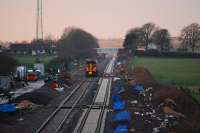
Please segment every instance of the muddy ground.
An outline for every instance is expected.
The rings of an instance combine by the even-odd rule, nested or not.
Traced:
[[[149,71],[141,67],[137,67],[132,70],[128,69],[120,74],[121,79],[119,80],[123,87],[126,90],[119,94],[122,98],[125,101],[126,105],[125,109],[118,111],[113,110],[112,106],[113,102],[111,98],[111,109],[108,115],[106,125],[105,133],[113,132],[119,124],[124,124],[128,125],[128,132],[145,133],[159,132],[166,133],[170,132],[183,133],[200,133],[200,107],[198,103],[194,100],[187,94],[180,89],[176,87],[172,86],[162,85],[155,81]],[[131,114],[131,120],[127,121],[117,122],[112,119],[118,112],[128,110]],[[139,95],[133,91],[134,86],[138,84],[144,85],[145,91],[146,96]],[[164,111],[164,107],[168,107],[177,113],[174,114]],[[148,92],[146,93],[147,88],[151,90],[151,99],[149,100]],[[173,105],[167,102],[169,99],[172,101]],[[113,82],[113,85],[118,84],[118,83]],[[132,102],[137,100],[137,103]]]
[[[177,126],[174,127],[174,131],[184,133],[199,133],[200,131],[200,123],[199,125],[200,119],[200,105],[193,99],[187,94],[185,93],[180,89],[176,87],[172,86],[161,85],[154,80],[150,73],[146,69],[138,67],[134,69],[133,74],[135,75],[137,84],[138,83],[141,83],[145,85],[145,88],[152,87],[153,89],[153,93],[152,102],[154,107],[156,107],[161,103],[167,98],[170,98],[174,100],[177,106],[176,107],[176,111],[180,112],[185,115],[185,118],[181,118],[178,122]]]
[[[48,86],[43,86],[42,88],[37,90],[30,93],[27,93],[19,97],[13,101],[11,102],[16,103],[18,103],[24,100],[30,101],[32,103],[36,105],[32,108],[28,109],[20,110],[14,113],[9,114],[3,113],[0,114],[0,132],[3,133],[18,133],[16,132],[25,133],[34,132],[50,114],[59,104],[62,99],[68,95],[69,95],[73,87],[71,88],[65,88],[64,92],[59,92],[53,89],[52,89]]]

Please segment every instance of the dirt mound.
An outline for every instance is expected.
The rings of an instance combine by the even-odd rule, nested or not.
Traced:
[[[165,99],[170,99],[175,102],[175,107],[173,108],[173,112],[177,112],[177,114],[180,114],[185,117],[183,117],[177,118],[178,122],[176,126],[174,126],[172,130],[177,132],[186,133],[192,132],[193,133],[199,133],[200,131],[200,123],[199,125],[200,117],[200,106],[188,93],[183,91],[183,90],[173,86],[162,85],[157,82],[154,79],[151,74],[148,70],[142,67],[136,67],[132,70],[128,69],[125,73],[124,71],[124,77],[129,77],[126,79],[131,79],[135,82],[131,83],[127,83],[126,90],[122,93],[121,94],[122,98],[127,102],[128,108],[131,112],[144,112],[144,110],[136,110],[139,108],[131,108],[132,104],[131,102],[135,99],[136,99],[140,98],[136,96],[133,92],[134,83],[135,84],[143,84],[146,89],[148,88],[152,88],[152,104],[155,109],[156,110],[160,108],[159,105],[165,102],[167,100]],[[161,108],[163,116],[165,114],[166,114]],[[135,123],[141,123],[138,119]],[[168,108],[168,112],[170,110],[171,112],[171,108]]]
[[[153,93],[153,99],[152,99],[154,106],[158,106],[161,103],[166,99],[169,98],[175,101],[177,105],[177,106],[176,110],[182,113],[186,116],[186,119],[180,120],[177,127],[176,126],[176,131],[184,133],[193,132],[193,133],[200,132],[200,128],[199,124],[200,118],[200,108],[199,104],[195,101],[187,94],[180,89],[177,88],[173,86],[169,86],[161,85],[154,80],[149,71],[141,67],[136,67],[133,72],[133,73],[136,78],[136,82],[144,84],[145,87],[149,86],[153,88],[154,92]]]
[[[199,124],[200,118],[200,107],[191,97],[186,94],[181,90],[171,86],[172,87],[166,86],[160,86],[154,93],[153,102],[156,106],[157,105],[163,101],[164,99],[169,98],[173,99],[176,102],[177,106],[177,110],[182,113],[186,116],[186,119],[180,121],[180,123],[178,123],[177,130],[179,132],[186,132],[184,133],[193,132],[200,132],[200,128]]]
[[[153,102],[156,106],[157,105],[163,101],[164,99],[169,98],[173,99],[177,104],[178,105],[181,112],[185,111],[183,112],[188,116],[192,116],[191,112],[196,111],[200,111],[199,109],[200,109],[198,104],[192,99],[191,98],[191,97],[186,94],[181,90],[176,88],[177,87],[168,86],[164,86],[160,85],[158,89],[154,92]]]
[[[29,93],[27,93],[18,97],[11,102],[17,103],[21,102],[19,101],[27,100],[35,104],[40,105],[46,105],[55,97],[59,95],[59,91],[58,93],[56,90],[49,88],[51,87],[45,86],[40,89]]]
[[[154,80],[151,74],[148,70],[143,68],[144,67],[135,67],[131,73],[136,77],[138,77],[136,79],[136,83],[140,83],[145,85],[145,87],[153,86],[157,85],[157,84],[156,80]]]
[[[22,101],[16,105],[16,108],[21,109],[34,109],[38,107],[39,107],[39,106],[27,100],[24,100]]]

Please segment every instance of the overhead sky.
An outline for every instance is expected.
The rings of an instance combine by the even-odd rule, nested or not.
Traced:
[[[193,22],[200,23],[200,0],[43,0],[43,12],[44,32],[44,36],[51,34],[58,38],[62,33],[64,28],[70,26],[80,27],[96,36],[98,38],[123,38],[126,32],[131,28],[139,26],[147,22],[152,22],[156,23],[160,27],[169,29],[172,36],[177,36],[180,34],[180,30],[185,26]],[[0,40],[5,41],[15,41],[30,40],[35,38],[36,8],[36,0],[0,0]]]

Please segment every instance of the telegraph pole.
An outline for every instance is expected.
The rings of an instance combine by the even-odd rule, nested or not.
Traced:
[[[36,15],[36,40],[42,39],[43,41],[43,7],[42,0],[37,0]]]

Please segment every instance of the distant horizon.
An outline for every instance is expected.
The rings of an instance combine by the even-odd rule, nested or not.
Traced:
[[[98,40],[105,40],[120,39],[124,39],[126,34],[123,35],[125,36],[119,37],[106,37],[102,38],[104,37],[98,38],[96,38],[98,37],[94,35],[86,30],[85,31],[91,34]],[[30,42],[35,39],[36,39],[35,36],[34,38],[26,40],[25,39],[17,40],[0,40],[0,41],[5,42],[14,42],[12,43],[17,42],[21,42],[25,41]],[[171,38],[178,38],[179,36],[180,35],[174,36],[171,35]],[[45,35],[43,39],[44,39],[48,36],[53,34],[49,34],[47,33],[46,37]],[[57,37],[53,36],[54,38],[54,39],[58,40],[60,37]],[[59,35],[61,36],[63,34]],[[128,30],[127,31],[128,33]],[[169,32],[170,34],[170,31]]]
[[[72,0],[46,1],[43,0],[43,13],[44,33],[44,37],[50,35],[54,36],[55,38],[59,38],[66,27],[76,27],[81,28],[95,36],[97,38],[101,38],[105,39],[110,38],[121,38],[123,39],[128,30],[132,28],[139,27],[148,22],[153,22],[159,27],[168,29],[172,37],[177,37],[180,35],[181,29],[190,24],[194,22],[200,23],[200,16],[199,14],[200,10],[199,6],[200,4],[200,0],[170,0],[166,1],[156,0],[142,0],[138,1],[134,0],[83,0]],[[30,41],[35,38],[36,30],[36,0],[0,0],[0,15],[1,19],[0,24],[0,40],[4,42],[8,41],[12,42],[17,41]]]
[[[122,48],[123,46],[123,39],[119,38],[104,38],[102,39],[98,39],[98,42],[100,46],[100,48]],[[179,41],[178,43],[177,37],[171,37],[172,41],[171,46],[172,44],[174,48],[178,48],[180,45]],[[6,48],[8,46],[7,44]]]

